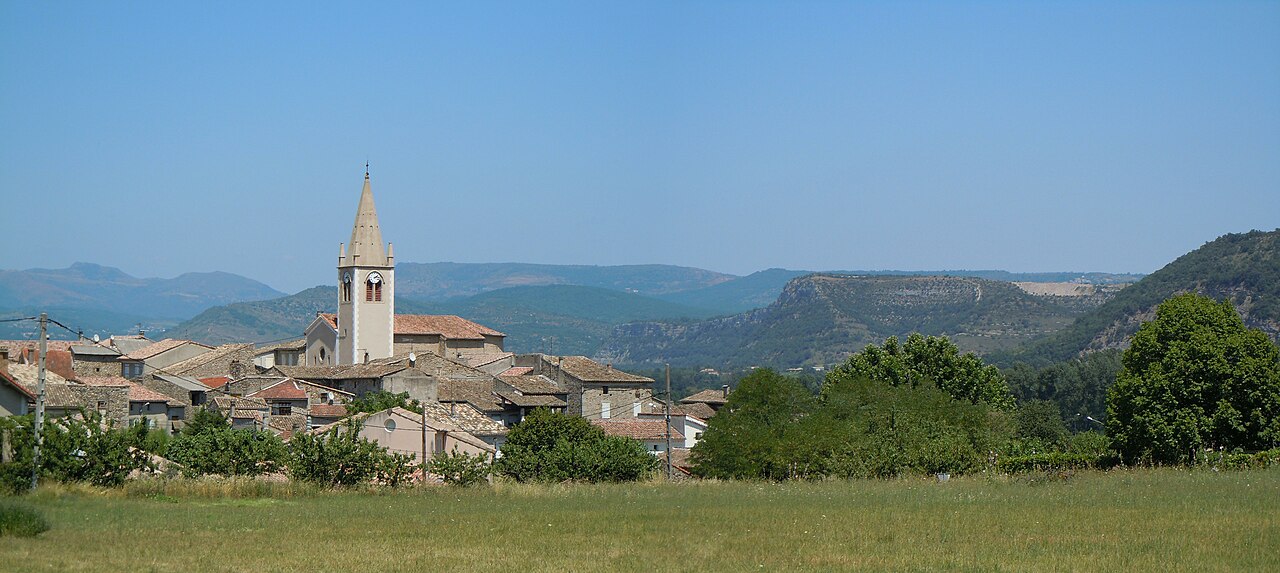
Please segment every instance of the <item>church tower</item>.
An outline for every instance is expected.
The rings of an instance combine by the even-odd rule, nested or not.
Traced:
[[[358,364],[373,359],[390,357],[393,353],[394,307],[394,258],[391,244],[383,245],[371,188],[367,167],[364,182],[350,241],[347,245],[341,245],[338,263],[339,299],[337,318],[337,364]]]

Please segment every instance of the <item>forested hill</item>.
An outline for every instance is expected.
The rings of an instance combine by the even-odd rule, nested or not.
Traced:
[[[1008,354],[996,356],[997,361],[1008,363],[1018,361],[1039,365],[1070,359],[1086,351],[1123,347],[1142,322],[1153,317],[1155,306],[1175,294],[1192,291],[1220,300],[1229,298],[1244,318],[1247,325],[1261,329],[1275,339],[1280,331],[1280,230],[1224,235],[1181,257],[1122,291],[1104,304],[1080,317],[1069,327]]]
[[[1011,283],[970,277],[924,276],[850,276],[826,274],[811,274],[791,280],[771,306],[737,315],[701,321],[673,322],[640,322],[619,326],[597,357],[622,364],[671,363],[687,366],[706,365],[717,367],[764,365],[783,367],[836,363],[871,343],[877,343],[892,335],[904,336],[913,332],[950,336],[963,350],[983,352],[1005,349],[1069,325],[1086,307],[1067,297],[1044,297],[1031,295]]]

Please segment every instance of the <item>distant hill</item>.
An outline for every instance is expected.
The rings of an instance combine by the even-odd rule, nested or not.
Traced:
[[[128,334],[143,330],[149,333],[160,332],[177,324],[178,320],[149,318],[103,310],[56,306],[50,306],[37,309],[15,310],[0,310],[0,320],[38,316],[40,312],[46,312],[50,319],[75,330],[82,331],[84,336],[91,338],[95,335],[105,338],[114,334]],[[0,339],[11,340],[38,340],[38,325],[36,321],[16,321],[14,322],[0,322]],[[56,340],[73,340],[77,338],[77,332],[64,330],[51,322],[48,332],[50,338]]]
[[[20,311],[54,308],[83,309],[123,315],[130,324],[155,319],[183,319],[191,317],[208,308],[235,302],[275,298],[284,294],[256,281],[227,272],[187,273],[171,279],[133,277],[115,268],[86,263],[76,263],[65,269],[0,270],[0,307]]]
[[[304,328],[314,319],[317,312],[334,312],[338,298],[338,287],[316,286],[293,295],[267,300],[237,303],[211,308],[165,332],[165,337],[193,340],[208,344],[222,344],[236,342],[260,342],[282,340],[302,337]]]
[[[767,306],[777,299],[782,290],[791,279],[808,274],[811,271],[799,271],[775,268],[754,273],[702,288],[658,295],[661,299],[690,306],[715,310],[725,314],[734,314]]]
[[[716,313],[642,296],[601,288],[565,285],[533,287],[514,287],[441,302],[422,302],[397,296],[396,311],[401,314],[457,314],[508,334],[506,349],[516,352],[550,351],[552,343],[557,353],[592,354],[617,324],[638,320],[703,318]],[[293,295],[273,300],[234,304],[210,309],[167,332],[165,336],[191,339],[211,344],[234,342],[258,342],[299,337],[318,311],[332,312],[336,309],[337,291],[336,287],[315,287]]]
[[[1142,322],[1153,317],[1156,305],[1175,294],[1193,291],[1221,300],[1230,298],[1249,326],[1262,329],[1274,339],[1280,336],[1280,230],[1225,235],[1177,259],[1138,282],[1122,290],[1106,303],[1080,317],[1066,329],[1030,343],[1014,352],[995,356],[1002,362],[1023,361],[1034,364],[1044,364],[1070,359],[1086,351],[1123,347]]]
[[[735,276],[702,269],[669,265],[622,265],[618,266],[554,265],[515,263],[440,263],[398,263],[396,269],[397,293],[405,297],[427,301],[436,301],[474,295],[489,291],[520,286],[574,285],[596,287],[651,296],[702,288],[733,280]]]
[[[912,332],[949,336],[964,350],[980,352],[999,350],[1064,327],[1085,309],[1079,302],[1061,297],[1034,296],[1008,282],[966,277],[912,276],[854,276],[814,274],[792,279],[775,302],[765,308],[731,316],[699,321],[636,322],[619,326],[597,355],[600,359],[622,364],[654,364],[664,362],[686,366],[736,367],[754,365],[785,367],[836,363],[870,343],[878,343],[892,335],[904,336]]]

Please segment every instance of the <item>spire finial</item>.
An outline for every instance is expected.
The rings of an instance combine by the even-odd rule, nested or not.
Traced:
[[[366,171],[365,175],[366,179],[369,178],[369,163],[367,159],[366,164]]]

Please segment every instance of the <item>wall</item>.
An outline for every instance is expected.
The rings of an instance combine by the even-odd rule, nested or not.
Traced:
[[[118,356],[73,355],[72,368],[78,377],[120,376],[122,372],[120,362],[117,360]]]
[[[382,390],[393,393],[407,392],[411,398],[424,402],[438,402],[438,381],[434,378],[414,368],[410,368],[382,378],[381,383]]]
[[[29,412],[27,411],[28,397],[15,389],[6,382],[0,382],[0,416],[24,415]]]
[[[610,419],[635,418],[634,405],[652,397],[652,391],[648,384],[622,384],[612,383],[607,385],[600,383],[580,383],[576,384],[581,387],[581,411],[580,415],[589,419],[602,419],[602,407],[604,402],[608,402],[610,406]],[[606,387],[610,392],[606,395],[603,391]]]

